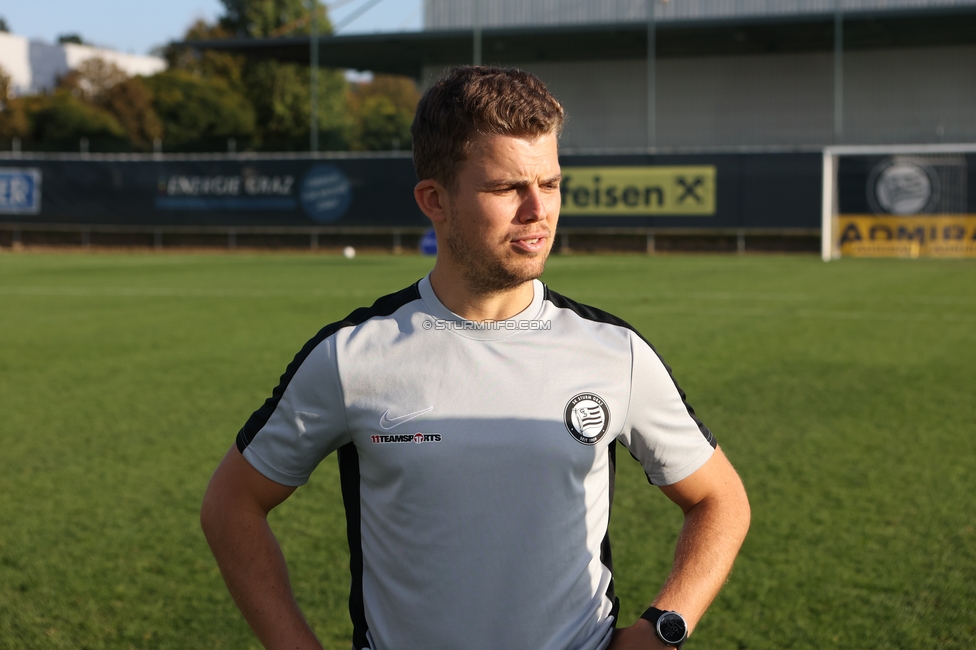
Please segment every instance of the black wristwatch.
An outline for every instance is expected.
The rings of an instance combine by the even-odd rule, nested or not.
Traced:
[[[679,613],[672,611],[665,611],[650,606],[640,617],[647,620],[654,626],[657,636],[667,645],[680,648],[687,638],[688,627],[684,619]]]

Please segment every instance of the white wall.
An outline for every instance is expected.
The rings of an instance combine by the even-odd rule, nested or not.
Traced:
[[[129,54],[92,46],[72,44],[57,45],[6,33],[0,33],[0,65],[11,76],[15,93],[19,95],[39,92],[53,88],[58,78],[88,59],[98,57],[114,64],[131,76],[140,75],[148,76],[166,69],[166,61],[159,57]]]
[[[75,68],[82,62],[88,59],[97,57],[114,64],[131,76],[141,75],[150,76],[166,69],[166,60],[160,57],[130,54],[86,45],[64,44],[63,46],[69,68]]]
[[[11,78],[13,93],[19,95],[28,92],[32,84],[32,77],[29,56],[29,44],[26,38],[8,33],[0,32],[0,65]]]
[[[57,77],[66,73],[69,69],[64,48],[58,45],[54,45],[41,41],[34,40],[29,43],[30,63],[32,71],[32,83],[30,92],[36,93],[53,88],[57,82]]]

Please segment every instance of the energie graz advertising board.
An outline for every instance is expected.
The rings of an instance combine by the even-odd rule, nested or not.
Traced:
[[[287,226],[404,227],[429,225],[412,198],[416,180],[411,159],[405,155],[320,158],[247,157],[139,159],[31,159],[26,156],[16,160],[0,160],[0,221],[23,223],[230,226]],[[744,228],[815,228],[819,227],[820,158],[818,154],[706,154],[696,155],[569,155],[560,159],[563,174],[561,224],[572,227],[719,229]]]
[[[32,205],[20,195],[12,198],[0,196],[0,220],[21,222],[148,225],[265,226],[424,226],[428,222],[413,202],[412,195],[415,180],[411,161],[402,157],[346,159],[291,159],[231,158],[219,160],[170,159],[162,160],[50,160],[18,160],[16,168],[0,160],[0,190],[9,175],[24,188],[26,173],[30,175],[39,190]]]
[[[976,181],[976,155],[959,153],[928,155],[863,155],[839,156],[837,181],[838,209],[833,229],[837,249],[842,256],[908,257],[976,257],[976,193],[969,191]]]

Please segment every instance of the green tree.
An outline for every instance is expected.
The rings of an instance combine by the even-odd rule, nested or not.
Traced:
[[[161,123],[153,107],[153,95],[140,78],[128,78],[127,73],[113,63],[98,57],[93,57],[81,62],[78,66],[59,78],[57,88],[58,92],[68,92],[78,99],[106,111],[113,116],[121,127],[131,147],[143,150],[151,148],[154,140],[162,136],[163,131]]]
[[[353,150],[372,150],[409,149],[411,145],[410,127],[419,98],[419,93],[413,81],[405,77],[386,75],[376,75],[370,83],[352,85],[348,95],[348,104],[355,123],[351,145]]]
[[[255,135],[255,114],[251,105],[246,99],[235,92],[221,78],[202,79],[182,70],[170,70],[145,79],[144,83],[153,96],[153,106],[161,122],[164,147],[172,149],[183,149],[210,150],[222,148],[230,136],[246,144]]]
[[[165,53],[171,70],[184,71],[204,80],[215,80],[243,96],[254,110],[256,127],[250,139],[252,146],[267,150],[305,150],[309,145],[311,98],[311,73],[307,65],[284,63],[274,60],[260,59],[214,51],[199,51],[192,48],[170,46]],[[311,30],[311,14],[306,0],[223,0],[225,14],[213,25],[198,20],[186,33],[185,40],[212,40],[237,37],[260,38],[309,34]],[[341,149],[347,146],[354,127],[345,98],[347,84],[342,72],[334,70],[320,70],[317,78],[318,92],[317,100],[320,149]],[[320,5],[319,30],[323,35],[331,32],[331,25],[324,7]]]
[[[1,66],[0,69],[0,140],[7,144],[15,138],[27,138],[30,131],[30,124],[23,100],[12,96],[12,83],[11,78]]]
[[[226,13],[221,19],[221,24],[239,36],[262,38],[282,34],[282,28],[297,26],[296,33],[310,34],[310,26],[306,24],[309,13],[309,5],[306,0],[222,0]],[[324,14],[320,19],[320,33],[331,32],[331,25]]]
[[[115,117],[103,109],[88,103],[64,90],[60,90],[51,95],[38,97],[27,110],[31,115],[31,138],[42,145],[75,149],[81,138],[88,138],[92,150],[101,149],[117,150],[125,147],[126,138],[124,129]]]
[[[0,17],[0,32],[7,33],[11,31],[9,25],[4,17]]]
[[[283,63],[273,60],[258,60],[246,59],[242,67],[241,75],[246,95],[251,101],[257,115],[259,145],[266,149],[307,149],[309,140],[311,109],[311,73],[308,65]],[[308,35],[311,31],[310,10],[306,0],[222,0],[227,11],[220,22],[225,29],[238,36],[258,38],[285,35]],[[341,71],[320,69],[318,73],[318,119],[321,149],[346,148],[352,126],[345,100],[346,81]],[[318,21],[320,34],[331,33],[331,24],[322,6]]]
[[[259,138],[263,149],[306,149],[309,145],[311,98],[311,73],[309,67],[266,60],[249,62],[244,68],[244,77],[260,126]],[[319,70],[317,101],[320,149],[340,149],[346,147],[352,124],[347,112],[345,97],[346,82],[341,72]]]
[[[163,53],[170,70],[182,70],[204,79],[220,78],[234,91],[243,95],[246,91],[242,76],[245,59],[244,55],[234,54],[212,50],[202,50],[170,44]],[[233,37],[235,33],[222,23],[212,25],[198,19],[185,33],[184,40],[191,41],[219,40]]]
[[[378,151],[387,150],[398,150],[410,147],[410,122],[403,113],[399,112],[396,107],[388,98],[381,96],[366,98],[361,105],[360,111],[356,116],[357,123],[352,148],[356,150]]]
[[[101,105],[115,117],[123,128],[129,140],[136,148],[146,150],[151,148],[155,139],[164,137],[163,125],[154,108],[154,96],[141,77],[134,77],[117,84],[107,90],[101,100]]]
[[[10,97],[12,89],[12,80],[10,76],[2,66],[0,66],[0,109]]]
[[[128,79],[128,74],[116,65],[99,57],[93,57],[83,61],[76,67],[58,79],[57,87],[69,91],[74,95],[79,98],[92,103],[100,103],[111,88]]]

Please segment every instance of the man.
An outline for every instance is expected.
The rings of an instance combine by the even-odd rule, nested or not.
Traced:
[[[266,520],[267,513],[295,490],[325,456],[337,450],[348,525],[352,580],[350,603],[356,649],[617,650],[679,646],[724,583],[748,527],[749,507],[740,480],[650,345],[623,321],[550,292],[538,279],[553,242],[560,205],[557,145],[564,110],[536,77],[520,71],[470,66],[451,71],[422,97],[413,126],[417,203],[433,223],[440,249],[433,271],[421,281],[321,330],[295,358],[271,397],[247,422],[212,478],[203,504],[202,525],[233,597],[260,640],[269,648],[321,648],[291,595],[284,559]],[[649,478],[686,513],[672,572],[647,613],[632,626],[615,629],[618,604],[613,592],[608,527],[617,441],[642,463]]]

